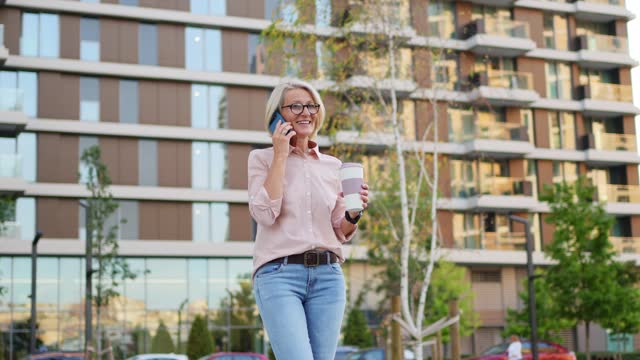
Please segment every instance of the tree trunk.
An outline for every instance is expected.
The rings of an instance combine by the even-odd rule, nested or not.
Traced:
[[[450,328],[451,348],[451,360],[461,360],[460,351],[460,343],[459,322],[453,323]],[[449,300],[449,317],[452,318],[456,316],[459,312],[457,299]]]
[[[402,336],[401,332],[400,325],[397,321],[392,321],[391,326],[391,360],[403,360],[403,355]],[[401,303],[400,296],[392,296],[391,312],[394,314],[399,314],[401,311]]]
[[[586,360],[591,360],[590,345],[590,323],[591,322],[587,321],[585,323],[585,335],[586,355]]]

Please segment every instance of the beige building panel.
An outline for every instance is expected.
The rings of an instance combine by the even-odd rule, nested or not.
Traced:
[[[546,81],[545,64],[545,60],[541,59],[529,58],[519,57],[521,58],[517,58],[517,67],[518,71],[522,72],[526,72],[531,74],[533,81],[533,89],[543,98],[547,96],[546,91]]]
[[[139,201],[139,235],[141,240],[191,240],[191,203],[159,202]]]
[[[183,0],[139,0],[139,7],[146,7],[164,9],[168,10],[189,11],[189,1]]]
[[[249,154],[252,149],[251,145],[241,144],[227,144],[228,167],[228,188],[233,189],[238,189],[240,190],[247,189],[248,185],[248,172],[247,163]]]
[[[39,133],[37,150],[38,156],[37,172],[38,176],[38,182],[67,183],[78,183],[78,168],[79,158],[78,137],[74,135],[64,135],[53,133]]]
[[[79,119],[79,86],[80,88],[79,76],[48,72],[39,72],[38,81],[38,117],[58,119],[71,119],[75,120]]]
[[[100,122],[119,122],[119,80],[117,79],[104,77],[99,79],[100,85]]]
[[[377,274],[384,270],[379,267],[370,266],[367,262],[361,262],[351,261],[347,266],[343,265],[343,270],[345,275],[345,279],[347,287],[347,298],[348,304],[354,304],[358,297],[365,288],[369,291],[364,299],[363,308],[373,309],[377,308],[380,303],[384,301],[390,304],[388,299],[385,298],[386,295],[372,290],[377,287],[379,282]]]
[[[118,28],[118,40],[119,58],[119,62],[125,63],[136,64],[138,63],[138,22],[128,21],[119,21]]]
[[[534,119],[535,143],[536,147],[541,148],[550,148],[549,132],[549,125],[548,110],[535,109],[534,112]]]
[[[415,101],[416,134],[417,138],[422,138],[425,132],[434,119],[433,105],[427,101]],[[443,102],[438,102],[436,106],[438,106],[438,130],[439,142],[448,142],[448,133],[449,131],[447,109],[448,109],[447,103]],[[433,141],[434,137],[434,133],[432,129],[426,139],[429,141]]]
[[[119,51],[120,53],[119,42],[119,27],[120,21],[118,20],[107,18],[100,18],[100,55],[101,61],[110,62],[119,62],[120,58]]]
[[[266,126],[264,123],[264,115],[266,103],[269,93],[268,91],[263,89],[236,87],[227,87],[227,107],[230,129],[238,129],[249,130],[266,131]]]
[[[459,37],[464,33],[464,26],[470,22],[471,22],[473,5],[472,3],[462,2],[456,2],[455,6],[456,8],[457,29],[457,33]]]
[[[249,69],[248,60],[248,34],[246,31],[222,30],[222,59],[223,71],[228,72],[232,72],[247,73]]]
[[[513,15],[515,20],[524,22],[528,24],[530,32],[530,37],[536,44],[538,48],[545,48],[543,33],[544,33],[544,14],[542,10],[523,8],[519,7],[515,7],[513,11]]]
[[[445,210],[441,210],[437,212],[437,219],[440,232],[442,237],[443,247],[448,248],[452,248],[454,245],[454,239],[453,218],[454,212]]]
[[[504,307],[506,315],[506,309],[510,308],[514,309],[517,308],[517,282],[516,269],[512,267],[503,267],[502,270],[502,295]]]
[[[418,35],[429,35],[428,15],[428,2],[421,0],[410,0],[410,6],[411,20],[413,27]]]
[[[159,124],[158,119],[158,82],[151,80],[140,80],[138,83],[139,107],[139,123],[144,124]]]
[[[158,65],[161,66],[185,68],[185,27],[181,25],[167,24],[161,24],[163,23],[157,25],[158,40]],[[179,1],[182,3],[186,3],[186,1]],[[160,3],[164,3],[164,1],[160,1]]]
[[[191,146],[190,142],[165,140],[160,140],[158,143],[158,186],[183,187],[191,187]]]
[[[260,19],[265,19],[265,0],[227,0],[227,14],[230,16],[246,17]]]
[[[74,199],[42,198],[38,198],[36,202],[36,213],[37,221],[36,228],[43,233],[46,238],[78,239],[78,222],[79,208],[78,201]]]
[[[59,16],[60,30],[60,58],[80,59],[80,17],[63,14]]]
[[[501,282],[472,282],[472,288],[475,294],[474,303],[474,307],[477,311],[486,310],[502,311],[503,307],[502,290]]]
[[[10,54],[19,54],[20,52],[21,17],[21,13],[20,9],[4,7],[0,8],[0,24],[4,24],[4,46],[8,48]]]
[[[249,213],[248,205],[242,204],[229,204],[229,241],[251,241],[252,237],[252,226],[251,217]]]

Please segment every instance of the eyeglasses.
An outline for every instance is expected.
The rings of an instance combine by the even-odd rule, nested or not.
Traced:
[[[307,104],[305,105],[298,103],[288,105],[280,107],[283,108],[290,108],[291,112],[296,115],[301,115],[304,110],[305,106],[310,114],[315,114],[319,112],[320,106],[319,104]]]

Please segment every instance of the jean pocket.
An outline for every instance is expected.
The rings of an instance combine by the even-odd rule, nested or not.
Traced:
[[[264,265],[256,272],[255,278],[261,278],[279,273],[283,270],[285,264],[281,263],[268,263]]]
[[[343,274],[342,267],[341,269],[341,264],[336,262],[337,263],[332,263],[331,262],[330,267],[333,273],[339,274]]]

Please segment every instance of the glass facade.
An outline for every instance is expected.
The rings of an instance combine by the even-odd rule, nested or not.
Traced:
[[[120,80],[119,85],[119,117],[121,123],[138,123],[139,111],[139,101],[138,82],[133,80]]]
[[[115,225],[119,226],[115,237],[119,240],[139,240],[139,220],[138,201],[125,201],[121,200],[117,201],[118,207],[114,213],[109,217],[105,223],[105,228],[108,229]],[[86,240],[86,211],[82,206],[78,206],[78,221],[79,227],[78,229],[79,239]]]
[[[574,150],[576,148],[575,118],[573,113],[563,112],[548,112],[549,130],[549,137],[550,147],[554,149],[569,149]]]
[[[568,22],[567,17],[561,14],[545,13],[544,16],[544,30],[543,34],[545,47],[560,50],[569,50]]]
[[[545,64],[547,87],[547,98],[558,99],[571,100],[572,98],[571,69],[569,64],[556,62],[548,62]]]
[[[185,31],[185,46],[186,68],[190,70],[218,72],[222,71],[222,46],[221,31],[216,29],[208,29],[193,27],[187,27]]]
[[[158,65],[158,50],[157,27],[153,24],[141,23],[138,27],[138,63],[145,65]]]
[[[456,33],[455,8],[455,4],[447,0],[432,1],[428,3],[427,13],[428,19],[428,36],[443,38],[456,38]]]
[[[186,344],[191,324],[196,315],[205,316],[209,322],[209,328],[214,329],[213,337],[216,347],[223,351],[247,351],[264,352],[264,332],[254,304],[245,309],[229,302],[230,297],[243,296],[251,286],[250,279],[253,264],[250,258],[139,258],[126,258],[130,268],[137,275],[135,279],[126,281],[115,289],[119,293],[102,312],[101,321],[116,349],[116,358],[125,358],[134,354],[150,352],[151,339],[155,334],[160,321],[164,321],[175,345],[179,327],[181,336],[180,342]],[[39,328],[39,337],[49,350],[81,350],[84,342],[84,259],[80,257],[48,257],[42,256],[38,258],[37,297],[37,309]],[[5,351],[9,352],[11,357],[17,359],[25,355],[26,347],[19,342],[28,339],[28,327],[24,326],[29,317],[30,305],[31,264],[29,257],[14,257],[2,256],[0,260],[0,285],[8,290],[0,304],[0,327],[6,335]],[[254,303],[252,295],[248,295],[248,303]]]
[[[248,62],[249,66],[248,73],[261,74],[265,73],[265,57],[266,55],[264,46],[261,42],[259,34],[250,33],[248,36]]]
[[[80,136],[79,139],[78,160],[82,158],[82,154],[88,149],[93,146],[98,146],[99,144],[98,138],[94,136]],[[84,165],[82,161],[78,162],[79,169],[78,174],[79,172],[79,183],[87,183],[89,174],[88,172],[88,168]]]
[[[229,225],[229,205],[226,203],[193,203],[192,208],[192,233],[194,242],[211,242],[216,243],[228,241]]]
[[[100,117],[100,83],[98,78],[88,77],[80,77],[80,110],[79,112],[81,121],[98,122]]]
[[[37,117],[38,92],[38,77],[36,72],[20,71],[0,71],[0,110],[7,111],[21,111],[29,117]]]
[[[222,16],[226,15],[226,0],[190,0],[190,12],[195,14],[208,15]]]
[[[22,15],[22,29],[20,41],[20,54],[24,56],[55,57],[59,57],[59,52],[60,36],[59,31],[60,27],[59,22],[59,16],[55,14],[41,13],[34,13],[24,12]]]
[[[37,157],[37,142],[35,133],[24,132],[15,137],[0,137],[0,177],[21,178],[27,181],[32,182],[36,181]]]
[[[221,190],[227,187],[227,180],[228,164],[226,146],[224,143],[192,142],[192,158],[191,162],[192,176],[192,187],[199,189]]]
[[[193,84],[191,91],[191,126],[195,128],[204,128],[219,129],[227,127],[228,121],[226,91],[224,87],[220,86],[211,85]]]
[[[94,18],[81,18],[80,23],[80,59],[87,61],[100,61],[100,23],[98,19]]]
[[[158,186],[158,160],[157,141],[153,140],[139,140],[138,144],[139,156],[139,185],[146,186]]]

